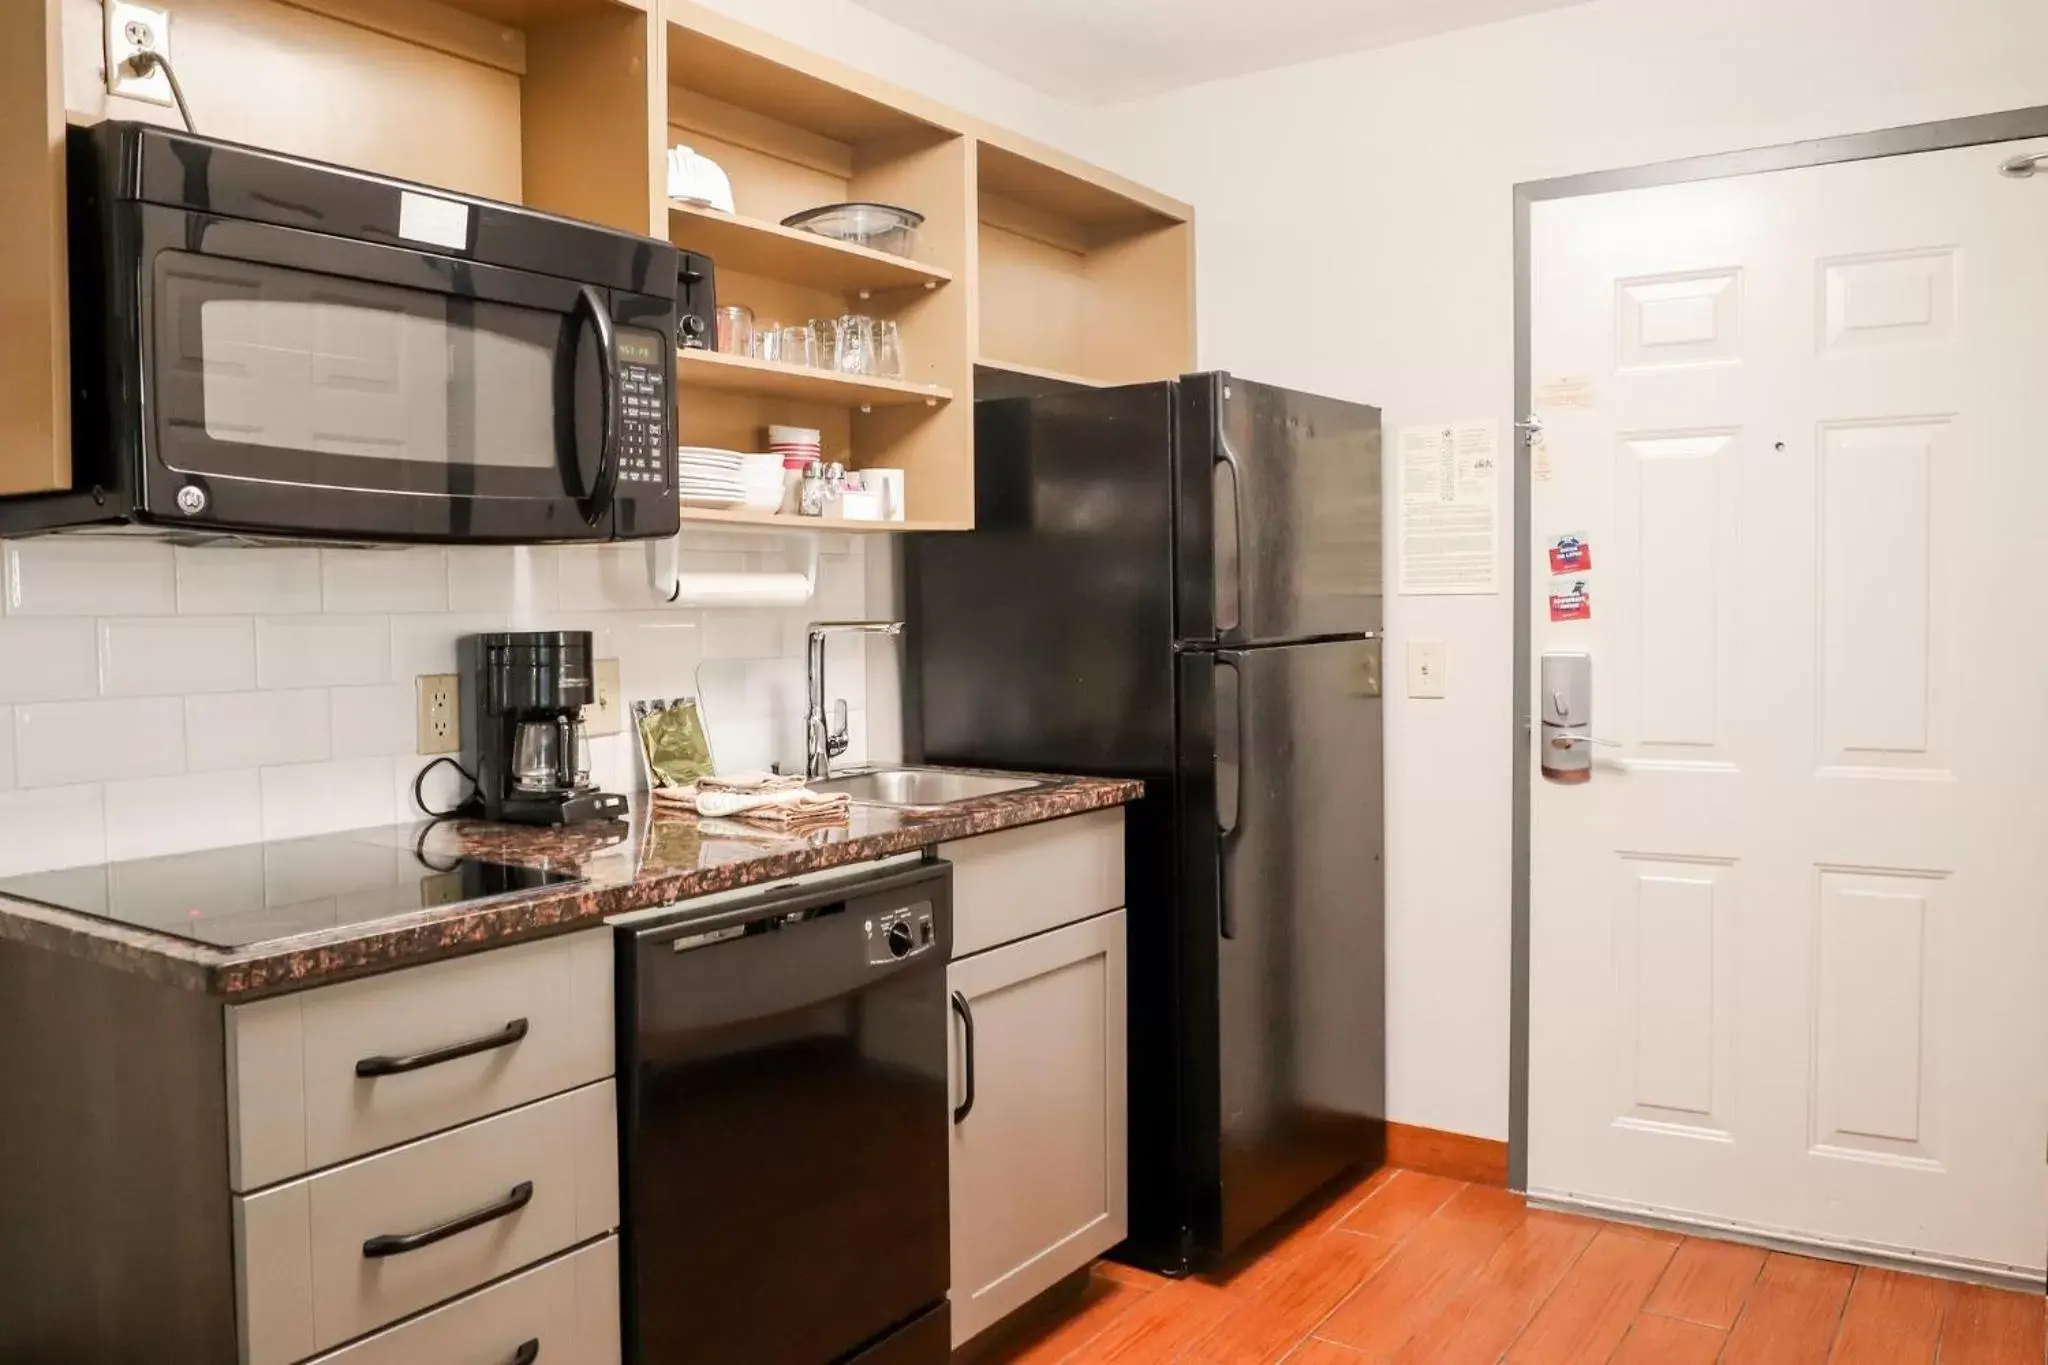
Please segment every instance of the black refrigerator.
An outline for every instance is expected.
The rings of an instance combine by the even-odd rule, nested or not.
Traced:
[[[1339,1174],[1385,1159],[1381,442],[1378,410],[1207,372],[1172,381],[976,403],[976,531],[906,539],[907,748],[926,762],[1140,777],[1148,792],[1127,819],[1130,1238],[1118,1255],[1171,1274],[1215,1262]]]

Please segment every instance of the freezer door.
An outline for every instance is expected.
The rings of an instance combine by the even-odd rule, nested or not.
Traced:
[[[1372,407],[1252,383],[1224,373],[1190,375],[1179,381],[1179,441],[1176,457],[1179,518],[1176,558],[1179,638],[1189,643],[1251,644],[1376,631],[1382,627],[1380,411]]]
[[[1184,692],[1212,728],[1213,811],[1189,816],[1188,848],[1214,888],[1216,1038],[1214,1058],[1219,1146],[1215,1156],[1215,1253],[1227,1253],[1345,1168],[1383,1159],[1385,1078],[1382,711],[1378,640],[1351,640],[1182,656]]]
[[[1165,776],[1173,762],[1172,475],[1173,385],[1162,383],[1032,399],[975,403],[976,530],[907,536],[904,550],[910,752],[933,761],[1069,772]]]

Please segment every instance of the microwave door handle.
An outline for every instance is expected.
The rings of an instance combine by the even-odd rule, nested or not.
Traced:
[[[616,340],[607,302],[603,292],[587,284],[579,289],[577,308],[587,315],[597,340],[600,383],[600,444],[598,465],[584,501],[583,513],[587,523],[595,526],[610,513],[617,483],[617,390]]]

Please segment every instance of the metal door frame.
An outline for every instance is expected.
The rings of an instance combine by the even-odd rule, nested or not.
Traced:
[[[1531,206],[1536,202],[1913,154],[2048,136],[2048,104],[2014,110],[1516,184],[1513,189],[1514,257],[1514,422],[1532,415],[1530,263]],[[1533,539],[1529,461],[1514,459],[1514,572],[1513,810],[1511,856],[1511,992],[1509,1102],[1509,1187],[1526,1191],[1528,1181],[1530,816],[1533,788],[1530,739],[1531,709]],[[1516,452],[1525,451],[1527,432],[1517,424]]]

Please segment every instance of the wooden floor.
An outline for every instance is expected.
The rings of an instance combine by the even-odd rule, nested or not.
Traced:
[[[1531,1209],[1507,1192],[1405,1171],[1384,1171],[1275,1234],[1216,1277],[1171,1281],[1108,1264],[1097,1267],[1082,1295],[1005,1337],[981,1359],[1012,1365],[1252,1365],[1285,1360],[1290,1365],[1601,1365],[2041,1365],[2045,1358],[2043,1298],[1828,1262]]]

